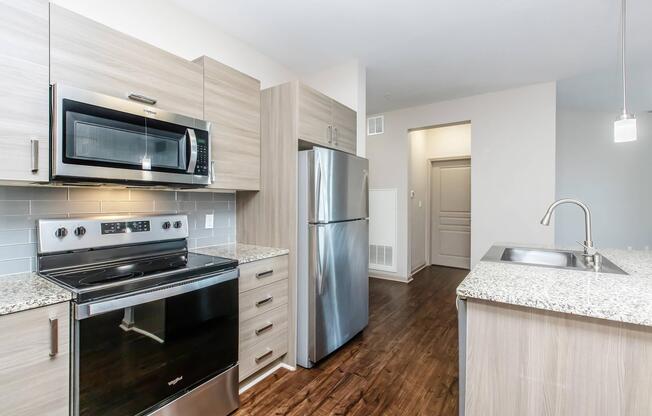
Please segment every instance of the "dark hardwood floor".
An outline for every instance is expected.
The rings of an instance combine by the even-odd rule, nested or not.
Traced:
[[[457,415],[458,377],[457,319],[455,304],[455,288],[469,271],[432,266],[418,273],[410,285],[371,278],[370,289],[370,322],[365,331],[313,369],[308,370],[300,368],[295,372],[280,370],[241,395],[241,407],[235,415],[427,415]]]

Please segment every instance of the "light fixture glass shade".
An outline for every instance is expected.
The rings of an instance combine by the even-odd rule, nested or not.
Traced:
[[[637,134],[636,119],[630,116],[626,118],[622,118],[614,122],[614,141],[617,143],[634,141],[637,140]]]

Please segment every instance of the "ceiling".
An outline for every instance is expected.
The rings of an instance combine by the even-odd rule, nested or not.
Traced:
[[[215,23],[221,30],[242,40],[300,74],[307,74],[357,58],[367,66],[367,108],[369,114],[534,83],[575,77],[581,74],[617,68],[620,4],[618,0],[363,0],[238,0],[171,0],[180,6]],[[652,68],[652,0],[628,0],[628,51],[632,62]]]

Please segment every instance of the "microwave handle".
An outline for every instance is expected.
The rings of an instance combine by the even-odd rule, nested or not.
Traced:
[[[197,154],[198,152],[196,135],[194,129],[187,129],[185,133],[189,136],[190,142],[190,155],[187,172],[191,174],[194,173],[196,165],[197,159]]]

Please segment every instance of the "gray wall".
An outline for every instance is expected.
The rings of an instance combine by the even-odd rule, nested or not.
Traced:
[[[10,187],[0,187],[0,275],[16,273],[35,270],[36,240],[36,221],[40,218],[48,218],[120,214],[188,213],[189,217],[190,234],[189,243],[190,248],[235,242],[235,194],[194,192],[155,191],[130,189],[94,188]],[[214,229],[204,229],[205,214],[214,214]]]
[[[618,103],[614,102],[613,111],[557,108],[557,170],[556,193],[558,198],[567,197],[577,198],[587,203],[592,210],[593,220],[594,242],[598,248],[628,248],[643,249],[652,244],[652,114],[644,112],[637,113],[638,141],[618,144],[613,142],[613,123],[619,112]],[[559,207],[555,221],[557,246],[577,246],[576,241],[584,239],[583,215],[577,207]]]

